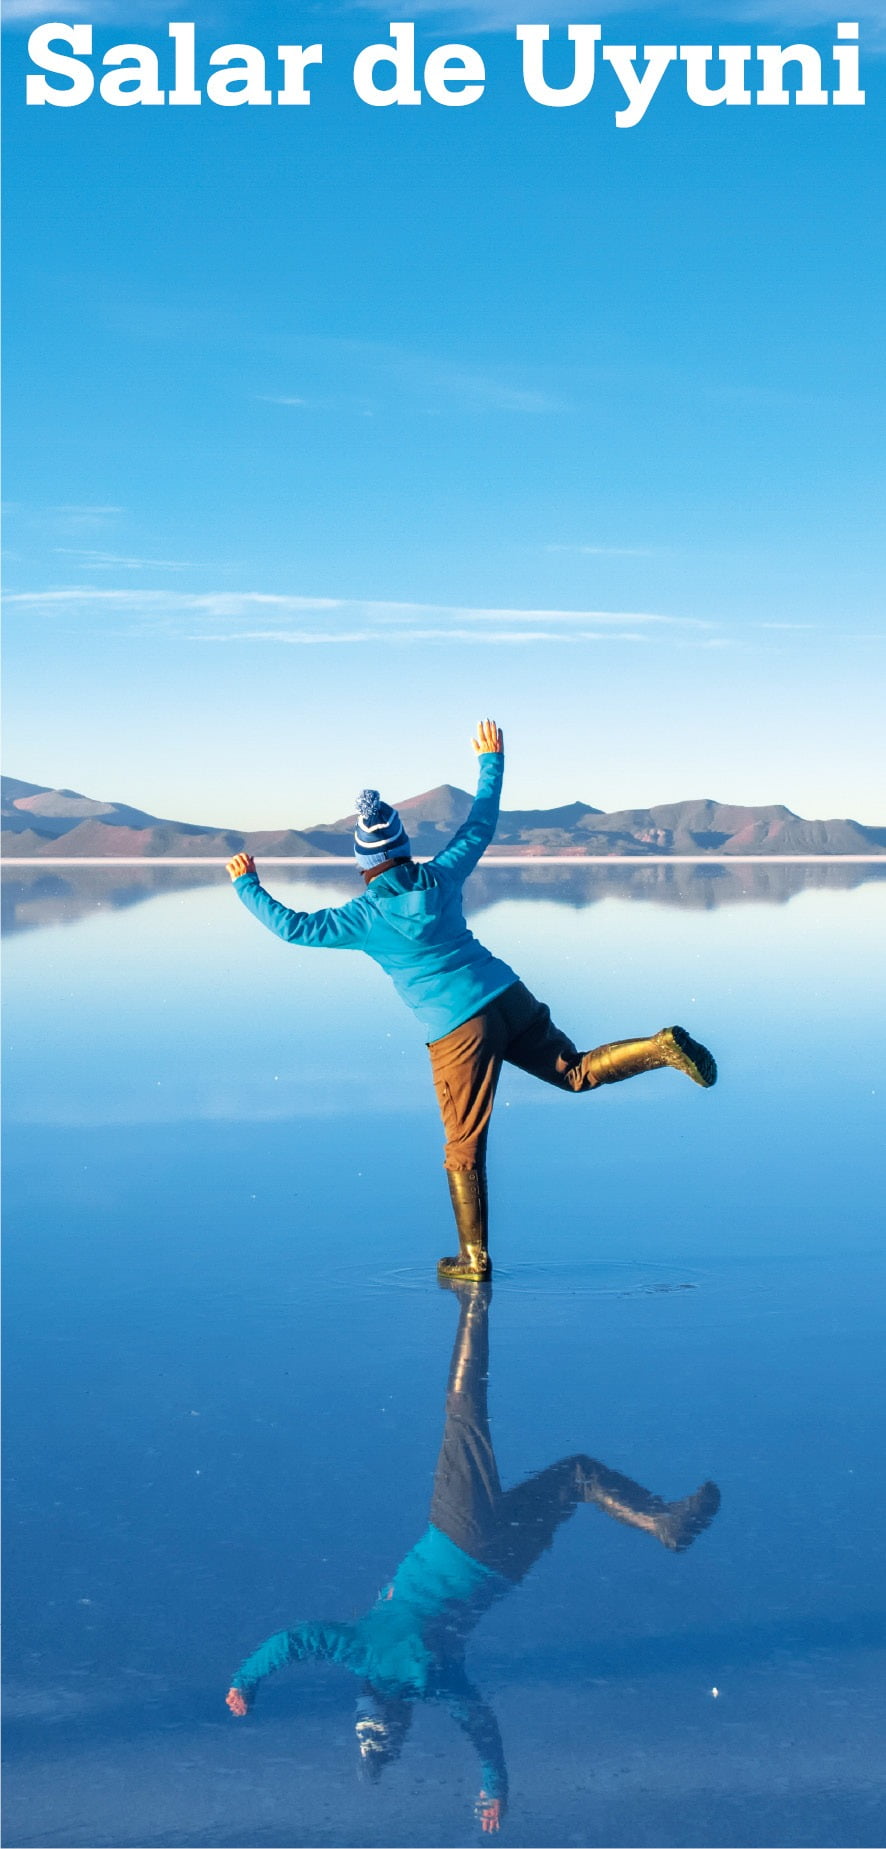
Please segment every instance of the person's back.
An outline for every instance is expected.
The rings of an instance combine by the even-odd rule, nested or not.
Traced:
[[[387,972],[402,1000],[412,1009],[427,1032],[428,1043],[442,1037],[518,980],[515,972],[477,940],[465,922],[462,898],[463,879],[434,861],[422,866],[412,860],[384,871],[371,885],[363,902],[367,907],[367,935],[361,948]]]

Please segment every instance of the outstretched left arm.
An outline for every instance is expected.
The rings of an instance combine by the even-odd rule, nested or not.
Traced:
[[[252,914],[270,930],[285,941],[303,946],[345,949],[362,949],[368,933],[368,918],[365,899],[361,896],[341,906],[324,908],[315,912],[298,912],[274,899],[261,885],[251,856],[239,854],[226,865],[238,896]]]

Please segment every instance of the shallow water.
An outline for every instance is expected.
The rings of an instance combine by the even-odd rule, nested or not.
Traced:
[[[427,1526],[459,1301],[435,1285],[435,1258],[452,1245],[435,1110],[420,1031],[367,959],[294,951],[259,929],[214,870],[37,869],[11,876],[6,1009],[6,1842],[11,1845],[449,1845],[477,1842],[478,1752],[442,1702],[419,1701],[402,1755],[375,1785],[358,1778],[353,1675],[339,1665],[296,1663],[268,1681],[247,1718],[230,1716],[223,1701],[237,1663],[270,1633],[308,1619],[352,1620],[368,1608]],[[600,870],[487,870],[473,883],[474,927],[585,1045],[682,1021],[716,1049],[722,1081],[708,1094],[665,1071],[573,1101],[505,1069],[489,1154],[496,1277],[488,1314],[492,1436],[504,1488],[577,1453],[669,1500],[713,1478],[723,1501],[709,1528],[680,1554],[593,1502],[575,1507],[531,1570],[479,1620],[467,1644],[467,1674],[498,1721],[511,1788],[501,1842],[531,1845],[871,1845],[883,1843],[884,1489],[882,1075],[886,882],[848,869]],[[350,874],[297,870],[267,880],[290,903],[312,908],[350,895]]]

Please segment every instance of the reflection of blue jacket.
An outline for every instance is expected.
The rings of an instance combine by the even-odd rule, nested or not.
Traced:
[[[465,925],[460,889],[494,835],[498,817],[503,769],[502,753],[483,753],[479,759],[478,792],[469,816],[445,849],[422,867],[408,861],[374,878],[364,894],[342,906],[307,913],[294,911],[269,896],[253,872],[233,882],[240,897],[257,918],[284,940],[300,945],[365,951],[393,980],[399,995],[417,1015],[431,1042],[451,1032],[518,980],[514,971],[482,946]]]
[[[290,1662],[308,1659],[335,1661],[368,1680],[380,1695],[410,1700],[418,1698],[442,1700],[472,1741],[481,1759],[483,1789],[490,1798],[507,1799],[507,1782],[501,1741],[495,1717],[466,1677],[463,1652],[470,1631],[495,1599],[510,1589],[511,1582],[472,1558],[431,1525],[369,1610],[353,1623],[315,1622],[276,1633],[242,1662],[232,1681],[250,1702],[261,1679]]]

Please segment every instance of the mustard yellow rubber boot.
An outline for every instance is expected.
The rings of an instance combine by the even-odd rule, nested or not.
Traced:
[[[458,1256],[443,1257],[438,1263],[437,1271],[439,1279],[483,1282],[491,1279],[492,1269],[488,1251],[488,1207],[485,1174],[476,1168],[462,1171],[446,1170],[459,1241]]]
[[[581,1076],[590,1086],[618,1082],[647,1071],[668,1066],[682,1072],[702,1088],[711,1088],[717,1081],[717,1067],[713,1056],[707,1048],[693,1039],[683,1027],[673,1026],[647,1038],[612,1043],[593,1049],[581,1057]]]

